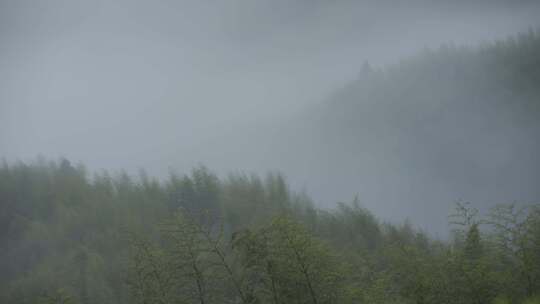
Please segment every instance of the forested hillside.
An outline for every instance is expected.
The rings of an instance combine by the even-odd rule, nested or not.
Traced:
[[[393,225],[382,222],[355,200],[326,210],[315,208],[307,195],[291,191],[280,174],[270,174],[264,177],[235,173],[220,179],[202,166],[185,175],[175,174],[161,183],[142,173],[136,178],[123,174],[100,173],[91,177],[82,166],[73,166],[66,160],[55,162],[41,160],[31,163],[4,163],[0,169],[0,289],[0,302],[7,303],[284,303],[519,303],[540,293],[540,206],[501,205],[482,216],[468,203],[459,203],[449,220],[453,232],[450,240],[434,240],[408,222]]]
[[[532,30],[505,40],[481,43],[474,46],[445,45],[437,49],[427,49],[412,57],[382,68],[365,64],[357,79],[337,91],[318,105],[303,112],[290,122],[275,127],[273,132],[266,137],[260,135],[260,129],[255,128],[249,140],[259,143],[244,146],[262,147],[266,152],[254,149],[253,155],[265,155],[256,161],[270,163],[306,185],[316,199],[330,200],[336,198],[345,199],[356,192],[364,203],[379,214],[394,219],[410,217],[425,227],[429,227],[441,232],[446,228],[441,224],[455,201],[460,199],[475,201],[481,209],[486,210],[498,203],[517,201],[532,203],[540,200],[540,167],[537,158],[540,146],[540,34]]]
[[[540,304],[540,0],[168,0],[146,1],[120,0],[0,0],[0,304]]]
[[[168,178],[102,171],[97,173],[67,160],[4,161],[0,167],[0,303],[20,304],[49,303],[79,304],[134,303],[149,304],[198,303],[287,304],[398,303],[437,304],[538,303],[540,293],[540,165],[540,33],[532,31],[511,38],[474,47],[447,45],[435,50],[427,50],[383,69],[365,64],[357,78],[319,104],[285,122],[281,120],[267,128],[260,126],[218,138],[208,146],[202,145],[199,156],[210,163],[239,168],[282,167],[291,179],[291,187],[282,174],[217,174],[201,165],[188,173],[172,173]],[[346,202],[328,198],[349,198],[359,196]],[[307,184],[308,191],[294,191]]]

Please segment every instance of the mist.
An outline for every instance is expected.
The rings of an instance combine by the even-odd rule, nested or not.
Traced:
[[[295,149],[298,138],[286,128],[332,98],[333,94],[357,79],[366,61],[375,68],[389,67],[424,50],[447,44],[477,46],[540,26],[540,3],[532,1],[409,1],[405,4],[388,1],[246,1],[16,1],[2,0],[0,4],[0,156],[9,161],[29,161],[41,155],[51,159],[65,158],[82,163],[92,171],[106,170],[136,172],[143,167],[152,176],[167,177],[171,170],[182,172],[202,163],[221,175],[237,171],[263,173],[269,171],[282,171],[295,188],[310,193],[319,206],[328,207],[358,195],[361,202],[383,218],[394,220],[414,218],[422,228],[444,234],[448,209],[459,199],[491,204],[514,200],[537,201],[540,197],[534,180],[488,191],[473,187],[465,180],[462,185],[444,178],[447,166],[427,173],[422,170],[439,151],[427,151],[425,156],[403,166],[400,152],[390,162],[378,148],[361,149],[358,153],[312,139],[321,154],[314,156],[304,150]],[[463,159],[490,157],[495,152],[488,150],[463,155]],[[335,159],[351,154],[359,161],[347,166]],[[470,168],[463,175],[488,174],[485,168]],[[412,144],[396,139],[398,150],[405,153]],[[535,169],[539,166],[533,158],[518,167]],[[449,129],[445,137],[463,131]],[[368,135],[375,141],[380,134]]]

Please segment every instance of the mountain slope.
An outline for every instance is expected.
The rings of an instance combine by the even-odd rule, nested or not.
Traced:
[[[444,46],[437,50],[427,50],[398,64],[382,69],[373,69],[367,63],[357,79],[336,92],[323,103],[280,131],[276,136],[287,134],[283,144],[284,152],[277,155],[288,155],[290,159],[278,161],[289,166],[285,171],[292,177],[298,176],[308,185],[311,192],[327,201],[341,193],[358,193],[365,204],[382,214],[394,219],[412,217],[420,220],[425,226],[440,231],[445,228],[446,206],[450,207],[455,200],[469,200],[486,207],[499,203],[514,201],[531,202],[540,200],[540,162],[536,159],[540,148],[540,36],[538,32],[531,31],[509,39],[474,47]]]

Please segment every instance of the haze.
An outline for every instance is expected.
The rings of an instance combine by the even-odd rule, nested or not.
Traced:
[[[1,0],[0,5],[0,156],[9,161],[36,159],[39,154],[52,159],[63,157],[85,164],[90,170],[127,170],[134,173],[142,167],[154,176],[167,176],[171,169],[183,172],[201,163],[223,175],[232,171],[258,172],[279,171],[284,173],[292,185],[311,194],[320,206],[332,206],[335,202],[359,195],[360,200],[383,218],[396,219],[415,217],[423,228],[444,231],[448,207],[456,200],[488,201],[496,197],[506,200],[538,200],[537,181],[488,194],[468,188],[448,187],[453,191],[436,189],[442,184],[426,185],[408,197],[417,175],[424,181],[431,180],[413,169],[396,173],[375,149],[363,154],[365,167],[348,170],[331,169],[333,156],[347,154],[337,146],[328,147],[327,158],[316,158],[275,143],[287,138],[279,129],[328,99],[332,94],[356,79],[366,61],[375,67],[389,66],[424,50],[448,43],[475,46],[540,26],[540,3],[533,1],[378,1],[237,0],[231,1],[15,1]],[[431,200],[438,195],[442,207],[427,208],[416,200]],[[398,177],[406,176],[412,180],[402,186]],[[537,168],[537,163],[529,164],[528,168]]]

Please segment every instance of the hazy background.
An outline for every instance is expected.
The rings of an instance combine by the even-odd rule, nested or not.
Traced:
[[[339,170],[329,170],[332,155],[341,155],[343,151],[328,150],[328,159],[312,159],[307,155],[270,144],[280,136],[279,126],[324,100],[357,76],[365,60],[376,67],[392,64],[423,49],[449,42],[474,45],[540,26],[540,3],[536,1],[306,1],[265,0],[195,1],[16,1],[0,0],[0,156],[9,161],[34,159],[38,154],[51,158],[64,157],[84,163],[92,170],[123,168],[134,172],[143,167],[152,175],[165,176],[171,167],[183,171],[201,162],[222,174],[232,170],[264,172],[275,169],[283,172],[297,189],[305,189],[322,206],[359,195],[364,204],[384,218],[397,219],[412,217],[425,228],[443,231],[447,208],[456,200],[482,200],[481,189],[473,193],[454,188],[434,191],[440,184],[414,188],[415,170],[395,173],[375,151],[370,151],[366,167],[341,174]],[[430,210],[417,200],[431,200],[435,195],[441,198]],[[504,198],[521,199],[519,186],[513,193],[506,191]],[[268,137],[251,146],[257,134]],[[404,190],[402,176],[409,178]]]

